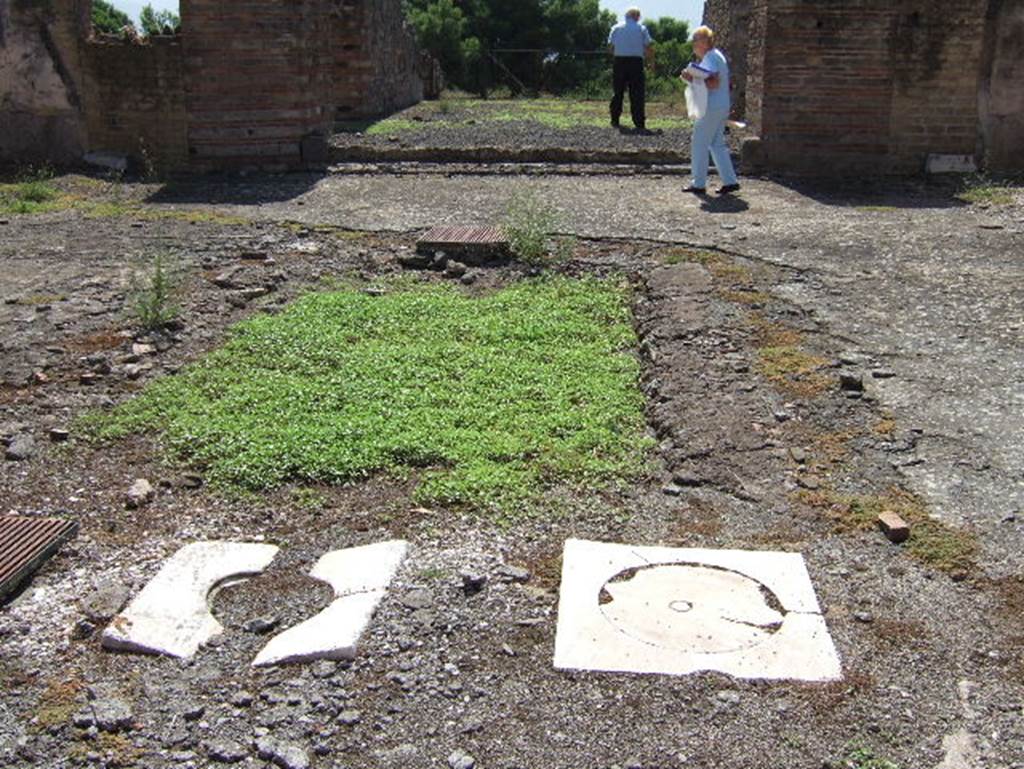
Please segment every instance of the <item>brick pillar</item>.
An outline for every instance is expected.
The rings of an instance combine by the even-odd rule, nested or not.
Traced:
[[[325,153],[328,122],[325,87],[325,2],[315,0],[181,0],[188,116],[188,149],[192,166],[197,169],[243,167],[282,169],[301,167]]]

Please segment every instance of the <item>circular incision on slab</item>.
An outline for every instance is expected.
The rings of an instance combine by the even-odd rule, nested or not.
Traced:
[[[703,565],[674,563],[655,565],[623,571],[607,582],[600,592],[599,603],[604,616],[616,629],[637,640],[657,647],[681,652],[713,654],[738,652],[761,644],[779,630],[785,617],[781,604],[771,591],[761,583],[735,571]]]

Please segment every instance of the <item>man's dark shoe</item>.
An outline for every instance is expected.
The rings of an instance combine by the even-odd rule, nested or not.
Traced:
[[[634,133],[640,136],[650,136],[654,135],[654,132],[649,130],[644,127],[638,127]]]
[[[620,121],[617,119],[612,119],[611,122],[611,127],[616,128],[621,128]]]
[[[716,194],[721,195],[727,195],[732,194],[739,191],[741,188],[739,184],[727,184],[729,185],[724,185],[716,191]]]
[[[698,195],[706,195],[707,193],[706,188],[702,187],[698,187],[691,185],[683,189],[683,192]]]

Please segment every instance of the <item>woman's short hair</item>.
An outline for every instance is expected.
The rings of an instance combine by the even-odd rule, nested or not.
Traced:
[[[715,33],[709,26],[700,26],[693,32],[693,39],[703,38],[707,40],[710,46],[714,47],[715,43]]]

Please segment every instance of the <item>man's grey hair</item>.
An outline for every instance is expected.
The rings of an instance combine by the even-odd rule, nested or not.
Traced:
[[[625,13],[625,17],[632,17],[639,21],[642,15],[639,7],[634,6],[627,9]]]

